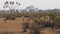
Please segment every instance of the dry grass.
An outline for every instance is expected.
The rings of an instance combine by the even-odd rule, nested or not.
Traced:
[[[4,18],[0,18],[0,30],[1,34],[3,32],[15,32],[17,34],[27,34],[29,32],[23,33],[22,32],[22,25],[21,24],[25,21],[22,20],[22,16],[21,18],[16,18],[16,20],[8,20],[5,22],[4,23]],[[52,29],[50,28],[46,28],[43,30],[41,30],[42,34],[56,34],[56,31],[52,31]],[[30,23],[34,21],[30,20]],[[26,19],[25,20],[26,22]]]

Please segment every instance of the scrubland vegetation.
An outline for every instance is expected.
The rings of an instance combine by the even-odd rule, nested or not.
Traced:
[[[20,3],[16,2],[17,3],[11,2],[10,3],[10,4],[9,3],[7,0],[6,2],[5,2],[3,7],[5,8],[9,8],[9,10],[1,10],[0,13],[0,30],[1,34],[60,34],[59,31],[60,33],[60,9],[54,9],[50,10],[46,9],[48,10],[43,10],[36,8],[32,5],[33,6],[29,6],[22,10],[14,9],[16,8],[10,9],[12,8],[8,5],[11,5],[17,4],[16,5],[20,6]],[[7,4],[7,5],[6,6],[6,4]],[[23,30],[23,31],[22,32],[22,30]],[[28,31],[27,32],[27,30],[28,30]]]

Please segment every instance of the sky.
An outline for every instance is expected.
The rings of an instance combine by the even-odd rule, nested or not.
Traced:
[[[28,6],[34,5],[33,6],[39,9],[52,9],[57,8],[55,9],[60,9],[60,0],[0,0],[0,10],[4,9],[3,6],[3,5],[5,1],[12,1],[21,3],[20,7],[18,8],[23,9],[24,9]],[[6,9],[7,9],[7,8],[6,7]]]

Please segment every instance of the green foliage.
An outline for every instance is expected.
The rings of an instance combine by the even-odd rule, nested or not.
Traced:
[[[26,13],[20,13],[22,12],[18,13],[8,14],[3,13],[5,14],[0,14],[0,17],[10,16],[8,15],[17,17],[26,16],[31,16],[35,19],[32,21],[38,21],[41,16],[43,16],[43,17],[48,15],[49,17],[50,15],[50,20],[57,22],[60,22],[60,17],[56,17],[59,16],[60,16],[60,12],[51,12],[53,11],[49,12],[50,11],[46,12],[38,12]]]
[[[56,22],[60,22],[60,17],[55,17],[54,21]]]
[[[34,19],[33,17],[33,21],[36,23],[41,20],[39,20],[39,19],[35,17]]]

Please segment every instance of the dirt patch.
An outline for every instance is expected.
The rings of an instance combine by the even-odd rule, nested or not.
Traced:
[[[16,18],[16,20],[7,20],[5,23],[4,18],[0,18],[0,32],[3,33],[3,32],[10,33],[8,32],[15,34],[13,33],[18,34],[28,34],[29,33],[29,29],[28,32],[24,33],[22,33],[22,29],[23,31],[22,26],[21,24],[25,21],[23,21],[23,18]],[[44,34],[56,34],[57,31],[52,31],[52,29],[50,28],[46,28],[43,30],[41,30],[41,33]],[[32,23],[34,21],[30,20],[29,23]]]

